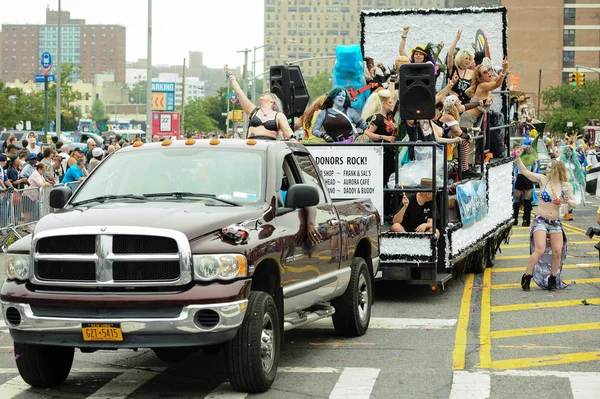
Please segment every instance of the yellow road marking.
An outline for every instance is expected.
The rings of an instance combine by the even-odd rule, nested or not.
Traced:
[[[567,281],[565,283],[574,282],[578,284],[589,284],[600,283],[600,278],[589,278],[587,279],[578,279]],[[508,284],[501,284],[493,285],[491,288],[495,290],[509,289],[516,288],[520,288],[520,283],[510,283]],[[491,269],[486,269],[489,270]]]
[[[513,226],[512,229],[514,231],[530,231],[531,227],[521,227]]]
[[[461,302],[460,312],[457,325],[455,340],[455,345],[453,353],[453,370],[465,370],[465,358],[467,339],[467,332],[469,321],[471,303],[472,291],[474,279],[474,274],[468,274],[466,278],[465,285]]]
[[[575,226],[569,223],[563,222],[562,221],[563,226],[564,226],[573,230],[578,231],[582,233],[584,233],[587,231],[577,226]]]
[[[535,335],[558,333],[563,333],[579,331],[600,330],[600,322],[593,322],[591,323],[587,323],[571,324],[548,326],[528,328],[513,329],[492,331],[490,337],[494,339]]]
[[[492,369],[503,370],[545,366],[594,361],[600,361],[600,351],[595,351],[593,352],[580,352],[547,356],[528,358],[521,358],[501,360],[492,362]]]
[[[587,252],[586,255],[598,255],[598,251],[594,251],[592,252]]]
[[[504,255],[500,256],[496,256],[495,260],[504,260],[521,259],[527,259],[531,256],[529,255],[509,255],[507,256]]]
[[[519,267],[496,267],[492,268],[492,272],[495,273],[519,272],[524,272],[525,266]],[[586,264],[564,264],[562,269],[571,269],[588,268],[599,267],[600,263],[596,263]]]
[[[482,294],[481,316],[480,331],[480,347],[479,351],[480,357],[480,368],[489,369],[492,362],[491,355],[491,341],[490,337],[491,323],[491,314],[490,310],[491,294],[490,288],[491,284],[491,269],[487,268],[484,273],[483,281]]]
[[[529,310],[549,308],[569,307],[574,306],[585,306],[582,304],[582,300],[567,300],[563,301],[540,302],[536,303],[515,304],[511,305],[499,305],[491,307],[491,312],[497,313],[498,312],[514,311]],[[592,298],[587,300],[587,302],[592,305],[600,305],[600,298]]]
[[[530,243],[524,243],[522,244],[513,244],[503,245],[499,248],[504,249],[525,248],[530,248]],[[598,242],[590,240],[585,240],[587,241],[580,241],[568,242],[568,245],[590,245],[595,244]]]

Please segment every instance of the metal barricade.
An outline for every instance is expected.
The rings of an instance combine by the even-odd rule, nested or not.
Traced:
[[[36,223],[43,216],[42,211],[44,200],[44,188],[34,187],[36,188],[28,188],[20,190],[15,190],[12,196],[12,220],[14,228],[23,228]]]

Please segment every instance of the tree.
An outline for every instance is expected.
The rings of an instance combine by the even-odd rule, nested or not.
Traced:
[[[307,79],[306,82],[307,87],[311,100],[316,100],[320,96],[329,92],[332,88],[332,82],[331,73],[324,72],[316,75]]]
[[[206,99],[196,99],[198,100],[193,100],[187,103],[185,109],[184,131],[188,132],[201,131],[213,131],[218,129],[218,122],[210,117],[207,112]]]
[[[106,119],[105,107],[102,101],[98,99],[97,99],[93,102],[90,114],[90,118],[94,121],[102,121]]]
[[[575,128],[580,128],[586,124],[588,119],[598,119],[600,116],[600,83],[596,81],[589,81],[583,86],[579,87],[575,87],[565,84],[558,86],[550,87],[543,91],[542,96],[542,100],[546,108],[543,117],[547,124],[547,130],[553,132],[569,132]],[[573,128],[567,126],[567,122],[573,122]]]
[[[132,99],[132,103],[135,104],[146,104],[146,82],[145,80],[143,81],[139,81],[135,83],[130,91],[130,99]]]

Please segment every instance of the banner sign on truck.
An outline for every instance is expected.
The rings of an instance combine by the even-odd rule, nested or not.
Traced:
[[[322,145],[307,147],[320,169],[331,199],[370,198],[382,216],[383,214],[383,154],[382,147],[370,147],[362,146],[358,147],[346,146],[329,146]]]
[[[473,180],[457,186],[457,199],[463,227],[468,227],[481,220],[487,215],[488,211],[486,197],[485,180]]]

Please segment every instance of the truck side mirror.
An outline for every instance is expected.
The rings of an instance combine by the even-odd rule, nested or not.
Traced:
[[[71,196],[72,192],[71,188],[65,186],[63,187],[59,187],[55,188],[50,192],[50,196],[49,200],[51,208],[60,209],[64,208],[65,205]]]
[[[312,185],[306,184],[295,184],[289,187],[287,194],[285,207],[294,209],[314,206],[318,205],[320,200],[318,188]]]

